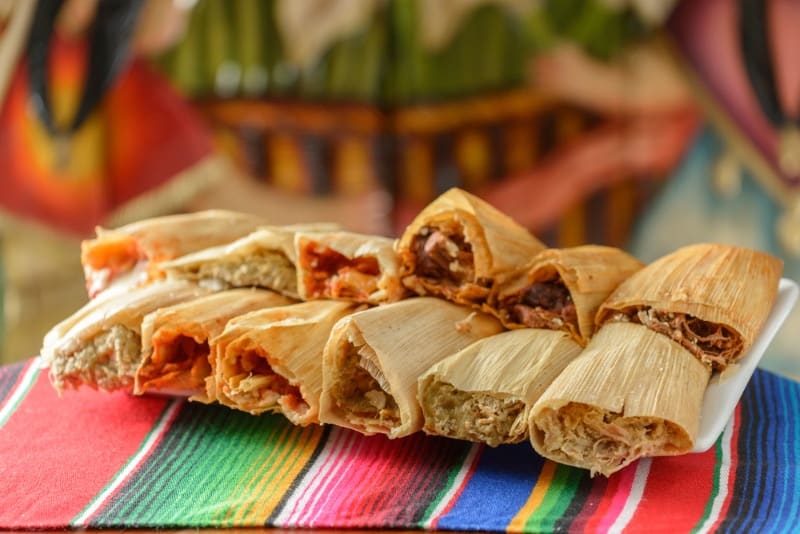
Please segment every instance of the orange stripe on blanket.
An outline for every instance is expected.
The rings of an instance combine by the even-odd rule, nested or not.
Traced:
[[[507,532],[523,532],[525,524],[530,517],[538,508],[541,504],[551,485],[556,468],[556,463],[548,460],[544,464],[540,475],[527,501],[506,528]]]

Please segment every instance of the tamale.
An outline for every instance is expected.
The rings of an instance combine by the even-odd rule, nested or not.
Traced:
[[[194,213],[157,217],[140,221],[115,229],[96,228],[96,239],[84,240],[81,245],[81,260],[84,270],[88,293],[91,299],[117,282],[125,287],[140,285],[163,277],[159,263],[199,250],[229,242],[244,236],[267,222],[253,215],[221,210],[209,210]]]
[[[297,283],[300,296],[303,300],[322,299],[332,299],[374,304],[392,302],[403,298],[406,292],[401,283],[398,275],[399,263],[393,246],[395,241],[387,237],[365,235],[348,232],[301,232],[296,235],[295,244],[297,259]]]
[[[356,430],[366,434],[383,433],[393,438],[405,436],[422,429],[422,412],[416,397],[418,377],[436,363],[484,337],[500,332],[503,328],[497,320],[488,315],[470,310],[439,299],[422,297],[410,299],[358,312],[343,319],[334,327],[325,349],[323,365],[324,383],[319,420]]]
[[[160,308],[187,301],[206,295],[209,291],[187,282],[164,281],[114,295],[103,295],[89,302],[74,314],[57,325],[46,335],[41,353],[44,362],[49,368],[50,380],[57,390],[76,388],[83,384],[93,388],[107,390],[132,389],[135,374],[141,358],[141,326],[144,316]]]
[[[629,323],[611,323],[605,325],[596,333],[583,353],[570,363],[533,406],[529,418],[529,428],[532,446],[544,457],[608,476],[641,457],[685,454],[692,449],[697,436],[704,393],[712,371],[677,343],[641,325]]]
[[[480,306],[488,297],[493,286],[501,283],[545,247],[524,228],[483,200],[460,189],[451,189],[440,196],[420,212],[404,232],[397,245],[401,263],[401,275],[404,285],[418,294],[441,297],[460,304]]]
[[[300,297],[297,286],[296,259],[294,242],[295,234],[301,231],[333,231],[338,228],[336,224],[321,223],[315,224],[263,227],[233,242],[195,252],[162,264],[161,269],[166,272],[168,278],[189,280],[214,289],[226,289],[244,287],[260,287],[273,290],[296,299]]]
[[[544,328],[568,331],[578,343],[585,346],[594,331],[594,320],[599,306],[621,282],[643,267],[643,263],[618,248],[593,245],[585,245],[571,248],[545,250],[536,255],[530,263],[492,295],[486,309],[499,317],[506,328]]]
[[[775,301],[782,269],[782,261],[766,253],[745,248],[716,244],[698,244],[682,248],[655,261],[621,283],[601,306],[597,316],[597,325],[617,321],[626,321],[643,324],[655,331],[670,337],[712,368],[720,371],[739,359],[753,343],[761,329]]]
[[[209,341],[222,332],[228,320],[254,310],[291,304],[293,300],[271,291],[252,289],[234,289],[213,294],[190,301],[160,309],[147,315],[142,322],[142,359],[136,373],[134,393],[141,394],[151,392],[189,396],[208,401],[214,399],[206,399],[206,379],[211,373]]]
[[[519,329],[484,338],[434,365],[418,379],[418,397],[424,417],[423,429],[426,433],[484,443],[492,446],[523,441],[528,437],[528,411],[548,386],[581,351],[581,347],[564,332],[539,329]]]
[[[333,326],[338,320],[358,309],[356,304],[339,301],[319,300],[252,312],[230,320],[222,333],[212,341],[214,360],[213,379],[208,381],[208,396],[228,406],[255,414],[266,412],[280,412],[295,424],[303,425],[317,423],[323,382],[322,360],[324,347]]]

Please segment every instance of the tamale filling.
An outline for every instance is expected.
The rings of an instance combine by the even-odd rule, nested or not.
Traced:
[[[723,325],[709,322],[688,314],[659,311],[647,306],[632,307],[614,315],[610,320],[623,322],[627,321],[644,325],[656,332],[668,336],[686,349],[702,362],[718,371],[724,370],[726,366],[736,360],[743,350],[744,342],[740,335],[733,330]]]
[[[676,425],[668,421],[650,417],[625,417],[621,414],[596,409],[580,403],[569,403],[557,410],[549,408],[543,410],[536,416],[536,426],[543,434],[542,443],[545,451],[566,461],[592,469],[592,476],[597,472],[607,475],[641,457],[684,453],[692,447],[685,433]]]
[[[204,263],[182,270],[179,276],[185,280],[200,282],[210,282],[222,286],[214,289],[221,289],[247,287],[261,287],[296,294],[297,290],[296,271],[291,261],[282,253],[271,251],[261,251],[247,256],[246,260],[242,259],[228,259]]]
[[[307,296],[311,298],[318,298],[351,299],[359,301],[363,301],[378,290],[378,278],[380,270],[377,258],[370,256],[360,256],[349,258],[330,248],[318,243],[311,243],[301,252],[301,260],[303,267],[307,272],[304,282]]]
[[[211,367],[208,360],[210,351],[207,341],[198,342],[193,337],[179,335],[170,339],[153,339],[153,352],[149,360],[149,364],[143,367],[139,373],[139,381],[142,391],[152,388],[165,387],[195,390],[205,390],[205,380],[211,373]]]
[[[50,366],[50,374],[56,388],[61,389],[66,387],[77,388],[82,384],[110,391],[130,387],[139,362],[141,347],[141,336],[133,330],[120,325],[114,325],[110,329],[99,334],[72,353],[54,358]]]
[[[240,408],[254,414],[279,409],[301,416],[308,411],[309,405],[304,401],[299,388],[293,385],[284,377],[274,372],[266,357],[255,350],[246,350],[241,353],[232,366],[227,366],[227,372],[223,374],[222,384],[218,386],[224,394]]]
[[[356,347],[352,343],[348,343],[345,355],[338,367],[338,376],[332,387],[331,394],[337,406],[345,413],[345,417],[351,420],[358,419],[367,419],[372,424],[378,425],[388,429],[396,426],[401,423],[398,406],[393,396],[383,389],[376,378],[371,375],[361,364],[361,358]]]
[[[417,291],[421,289],[427,294],[440,295],[450,299],[478,302],[485,300],[489,293],[492,281],[483,279],[476,279],[472,246],[465,238],[461,227],[456,221],[436,227],[430,226],[422,227],[410,244],[410,258],[403,259],[405,263],[414,267],[408,270],[413,274],[404,281],[409,288]]]
[[[537,282],[519,292],[504,299],[502,305],[509,316],[516,323],[532,328],[539,328],[559,330],[568,325],[578,329],[576,309],[570,293],[568,289],[560,278],[550,280]]]
[[[90,248],[83,256],[84,269],[87,291],[91,299],[107,288],[119,276],[134,269],[137,263],[146,259],[144,254],[139,248],[135,240],[131,237],[108,239],[95,239]]]
[[[514,443],[524,440],[527,436],[525,418],[525,405],[523,401],[514,397],[502,398],[484,393],[463,391],[446,382],[435,380],[427,384],[422,391],[421,403],[425,420],[425,430],[438,435],[459,439],[485,443],[494,447],[504,443]]]

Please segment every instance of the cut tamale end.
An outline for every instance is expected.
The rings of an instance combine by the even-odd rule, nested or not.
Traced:
[[[585,245],[563,249],[548,249],[541,252],[517,275],[494,291],[487,308],[500,319],[507,328],[545,328],[568,331],[579,344],[586,345],[594,330],[594,320],[599,306],[620,283],[642,268],[644,264],[632,256],[617,248],[594,245]]]
[[[416,397],[418,377],[434,364],[464,348],[477,340],[500,332],[503,328],[496,319],[442,300],[422,297],[410,299],[362,311],[346,317],[336,324],[326,345],[324,356],[324,383],[320,413],[321,421],[353,429],[366,434],[383,433],[393,438],[408,435],[422,428],[422,412]]]
[[[207,383],[209,397],[215,397],[222,404],[254,414],[279,411],[295,424],[304,425],[318,423],[319,403],[323,383],[322,358],[324,347],[333,326],[338,320],[359,308],[350,302],[319,300],[256,311],[237,317],[228,322],[223,332],[211,342],[214,357],[213,376]]]
[[[295,246],[297,258],[297,287],[302,300],[323,299],[333,299],[374,304],[392,302],[402,299],[407,293],[399,279],[399,262],[394,247],[394,240],[386,237],[366,235],[348,232],[310,233],[298,233],[295,239]]]
[[[426,433],[484,443],[491,446],[522,441],[528,437],[528,411],[549,385],[580,352],[582,348],[563,332],[538,329],[522,329],[502,333],[482,339],[433,366],[421,376],[418,382],[418,397],[424,416],[423,429]]]
[[[610,323],[601,328],[581,355],[570,363],[533,406],[529,421],[531,442],[536,451],[546,458],[608,476],[641,457],[685,454],[693,448],[697,435],[704,393],[710,377],[710,370],[677,343],[640,325],[628,323]]]
[[[112,295],[107,293],[91,301],[52,329],[45,337],[41,353],[43,361],[49,368],[50,379],[55,389],[77,388],[82,385],[105,390],[132,390],[135,374],[140,362],[142,346],[142,321],[146,315],[160,308],[187,301],[206,295],[208,291],[189,283],[167,281],[159,282],[123,293]]]
[[[673,339],[715,370],[723,370],[742,356],[752,344],[760,331],[775,301],[782,269],[782,261],[766,253],[749,249],[717,244],[699,244],[682,248],[657,260],[636,273],[618,287],[599,308],[596,321],[598,325],[614,321],[628,321],[642,324]]]
[[[460,189],[451,189],[437,198],[422,211],[407,228],[397,244],[401,265],[403,284],[417,294],[439,296],[460,304],[479,306],[488,298],[491,288],[498,284],[545,247],[523,227],[485,201]]]
[[[164,277],[159,264],[195,251],[229,242],[246,235],[265,223],[263,219],[254,215],[222,210],[208,210],[199,212],[150,218],[111,230],[97,227],[97,238],[83,241],[81,245],[81,260],[85,274],[88,294],[92,298],[129,274],[136,275],[136,285]]]
[[[294,239],[297,232],[334,231],[338,228],[335,224],[320,223],[300,225],[262,227],[246,236],[227,244],[201,250],[162,264],[162,268],[170,279],[188,280],[216,289],[247,287],[259,287],[273,290],[294,298],[299,298],[297,285],[296,262]]]
[[[159,309],[147,315],[142,322],[142,360],[136,372],[134,394],[154,392],[192,396],[197,400],[207,401],[205,380],[211,373],[209,340],[220,334],[229,319],[254,310],[290,304],[293,300],[271,291],[251,289],[236,289],[213,294],[187,302]]]

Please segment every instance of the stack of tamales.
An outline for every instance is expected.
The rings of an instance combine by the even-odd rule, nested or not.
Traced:
[[[647,266],[619,249],[590,245],[568,249],[548,249],[514,221],[473,195],[453,188],[422,211],[399,239],[356,234],[327,223],[278,227],[239,213],[209,212],[152,219],[114,230],[99,230],[97,238],[84,242],[82,251],[91,301],[46,334],[41,354],[58,391],[85,385],[99,389],[182,396],[256,414],[276,411],[298,425],[334,424],[361,432],[399,438],[418,431],[495,446],[529,440],[542,456],[608,475],[640,457],[686,453],[694,446],[704,391],[711,375],[741,358],[757,336],[775,299],[782,263],[757,251],[712,244],[686,247]]]

